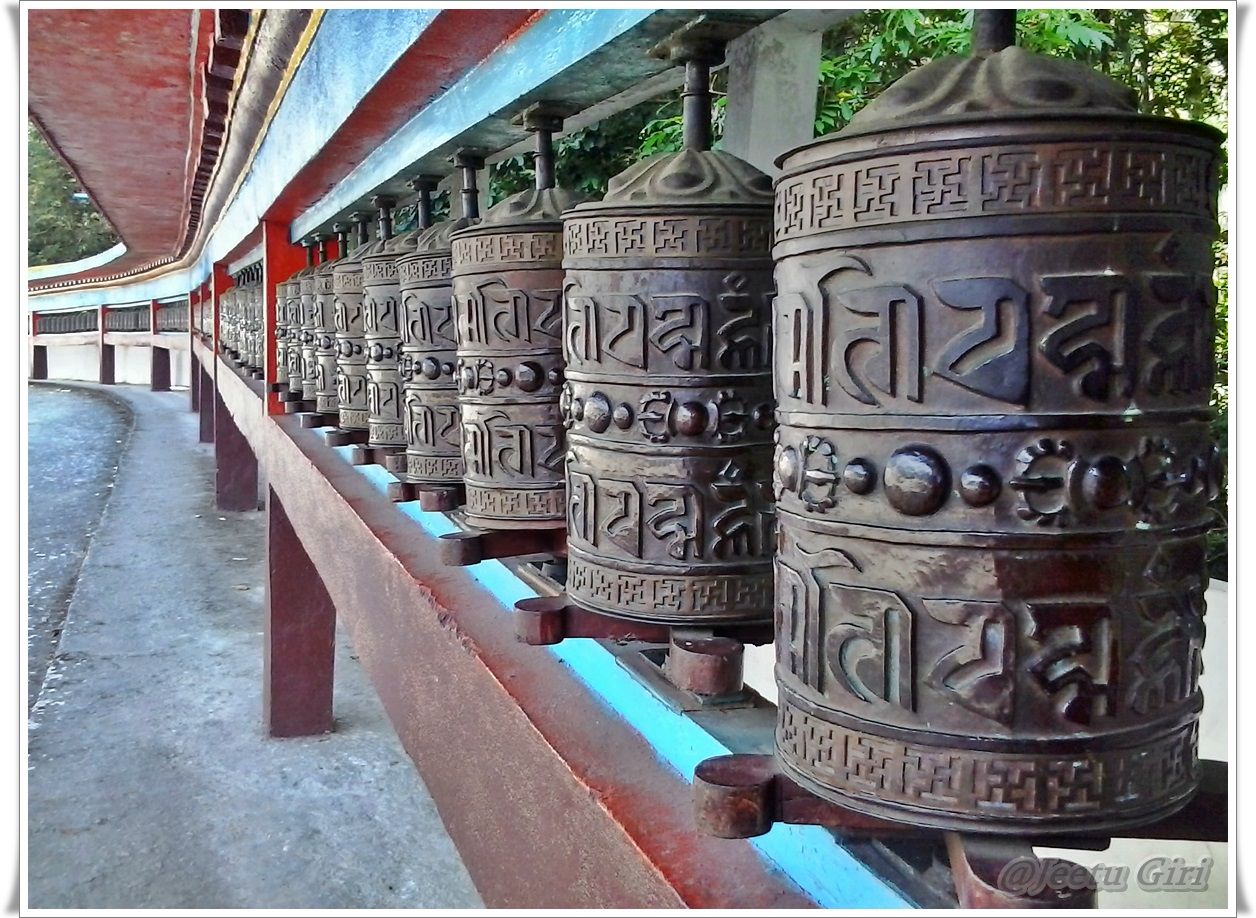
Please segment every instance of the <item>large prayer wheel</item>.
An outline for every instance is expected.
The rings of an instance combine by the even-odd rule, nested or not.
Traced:
[[[1208,501],[1218,488],[1220,458],[1208,435],[1215,291],[1212,282],[1219,133],[1207,126],[1136,114],[1132,92],[1081,65],[993,46],[970,57],[941,59],[901,79],[840,132],[785,154],[776,189],[775,386],[780,427],[775,466],[780,537],[777,577],[778,760],[787,775],[816,794],[850,808],[915,824],[978,832],[1043,833],[1107,831],[1163,817],[1188,801],[1199,783],[1197,751]]]
[[[312,319],[315,409],[319,414],[338,415],[338,406],[336,362],[337,344],[335,333],[334,269],[337,263],[348,255],[347,233],[342,223],[334,226],[338,233],[338,258],[331,260],[324,260],[314,272],[314,305]]]
[[[277,292],[277,307],[282,304],[287,318],[286,326],[285,371],[290,398],[298,401],[304,398],[303,312],[302,289],[302,279],[315,270],[313,240],[307,240],[302,243],[306,251],[306,267],[299,270],[289,277],[286,283],[279,285]]]
[[[315,237],[318,247],[318,258],[310,267],[299,273],[300,333],[300,356],[302,400],[311,404],[317,400],[316,328],[318,320],[316,290],[318,276],[325,262],[326,251],[325,238],[321,235]]]
[[[582,198],[551,186],[522,191],[487,210],[482,221],[452,234],[452,277],[456,319],[458,391],[465,463],[466,517],[469,526],[485,529],[548,529],[564,527],[567,515],[564,475],[566,438],[558,401],[562,384],[562,211]],[[538,169],[538,185],[544,170]]]
[[[370,241],[363,238],[364,224],[359,223],[359,245],[344,258],[339,260],[333,269],[334,323],[337,346],[337,396],[340,430],[365,432],[369,430],[369,415],[367,401],[366,347],[363,326],[363,288],[362,257],[384,243],[380,240]]]
[[[365,253],[362,258],[363,286],[363,329],[366,347],[367,391],[369,446],[396,454],[405,452],[406,440],[402,409],[402,381],[400,372],[401,338],[400,290],[396,259],[414,250],[417,230],[385,240],[382,245]]]
[[[421,185],[421,226],[428,225],[415,241],[414,251],[397,258],[397,265],[402,313],[401,373],[403,382],[406,437],[406,466],[403,480],[416,485],[449,486],[462,483],[464,465],[461,449],[461,430],[456,373],[457,345],[453,307],[451,232],[472,224],[468,218],[431,224],[430,184]]]
[[[769,327],[773,289],[770,250],[772,195],[770,178],[730,153],[709,150],[709,67],[722,58],[722,43],[700,41],[678,44],[675,54],[686,62],[685,150],[648,158],[611,180],[604,200],[573,208],[564,217],[566,420],[569,425],[567,594],[578,605],[613,616],[694,627],[762,622],[772,618],[773,509],[770,494],[773,416]]]

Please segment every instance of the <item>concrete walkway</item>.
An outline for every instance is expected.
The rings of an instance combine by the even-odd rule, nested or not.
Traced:
[[[122,909],[127,908],[269,908],[280,909],[472,908],[483,907],[426,791],[342,635],[337,655],[336,733],[312,739],[271,740],[264,733],[261,717],[265,514],[217,512],[213,507],[213,446],[199,444],[186,392],[157,393],[120,385],[108,391],[128,404],[136,419],[99,525],[60,511],[48,494],[92,485],[59,479],[39,458],[63,447],[38,439],[58,430],[36,417],[48,400],[32,398],[29,530],[49,554],[60,526],[65,546],[86,541],[82,525],[94,527],[60,631],[31,653],[33,667],[42,654],[52,658],[29,713],[27,902],[30,908]],[[78,393],[85,402],[72,410],[104,419],[99,394]],[[103,422],[96,430],[104,440],[118,440],[117,427]],[[57,588],[42,582],[39,588],[55,599]]]

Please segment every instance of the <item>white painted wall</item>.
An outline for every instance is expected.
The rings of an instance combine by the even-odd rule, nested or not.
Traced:
[[[72,380],[99,381],[99,355],[97,346],[93,344],[67,346],[48,346],[47,351],[48,376],[49,380]]]
[[[190,385],[191,365],[191,356],[188,350],[170,350],[170,383],[173,388],[181,387],[185,388]]]
[[[115,383],[122,384],[149,385],[151,381],[151,347],[116,345],[114,349],[115,358]]]

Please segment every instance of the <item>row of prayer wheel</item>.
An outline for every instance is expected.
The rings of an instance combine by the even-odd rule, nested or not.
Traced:
[[[603,615],[687,627],[775,621],[779,704],[776,756],[785,774],[812,793],[855,810],[926,826],[1008,833],[1102,831],[1158,819],[1183,805],[1196,789],[1207,505],[1220,483],[1220,459],[1208,436],[1219,133],[1206,126],[1137,114],[1131,91],[1082,66],[1005,46],[936,61],[891,86],[844,130],[782,155],[777,182],[709,142],[708,75],[723,46],[694,33],[671,49],[687,66],[685,148],[632,165],[594,202],[554,189],[547,120],[536,113],[538,186],[476,215],[391,238],[388,230],[327,267],[300,272],[287,285],[313,343],[293,362],[294,306],[287,311],[289,376],[347,429],[369,430],[370,443],[405,453],[398,476],[418,485],[466,484],[466,520],[478,529],[567,528],[567,592],[572,602]]]
[[[233,286],[227,288],[219,298],[219,332],[222,350],[251,371],[260,371],[263,365],[264,343],[264,317],[261,263],[255,263],[239,270],[233,278]]]

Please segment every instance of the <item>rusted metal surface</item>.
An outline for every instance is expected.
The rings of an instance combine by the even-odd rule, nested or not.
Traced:
[[[334,323],[337,346],[337,398],[340,429],[353,435],[359,432],[364,436],[369,432],[367,402],[366,348],[363,327],[363,288],[362,257],[380,243],[366,239],[365,224],[361,214],[354,214],[359,230],[358,246],[333,267]]]
[[[780,545],[777,565],[779,722],[776,747],[785,773],[815,794],[846,807],[919,825],[994,833],[1070,833],[1119,830],[1162,819],[1189,800],[1198,783],[1197,736],[1207,502],[1218,486],[1221,464],[1208,435],[1214,300],[1210,246],[1216,231],[1217,132],[1205,126],[1136,115],[1129,90],[1086,68],[1012,47],[975,57],[941,59],[889,88],[842,132],[784,155],[776,192],[776,390],[780,425],[775,467]]]
[[[1054,908],[1087,909],[1096,907],[1097,889],[1093,873],[1080,865],[1054,857],[1040,858],[1035,855],[1030,841],[1023,839],[1000,839],[947,833],[947,848],[959,906],[964,909],[1041,909]],[[1030,865],[1027,872],[1034,876],[1063,876],[1068,881],[1058,885],[1044,885],[1037,889],[1008,890],[1005,881],[1009,864]]]
[[[604,200],[575,207],[564,215],[566,386],[562,397],[568,434],[568,592],[574,602],[605,614],[682,625],[771,620],[774,520],[770,489],[773,417],[770,352],[772,195],[770,178],[730,154],[704,149],[700,132],[691,132],[686,150],[652,157],[612,179]],[[692,62],[685,89],[709,113],[708,68],[723,55],[720,43],[692,34],[672,47],[676,59]]]
[[[484,529],[562,528],[566,518],[564,478],[565,442],[558,401],[562,377],[562,317],[561,212],[580,199],[559,189],[538,187],[515,195],[489,210],[481,222],[451,234],[453,293],[457,332],[457,380],[465,463],[466,511],[468,525]]]
[[[441,558],[444,563],[453,566],[465,566],[475,564],[487,559],[537,555],[562,554],[565,550],[565,537],[560,530],[542,530],[522,529],[518,530],[500,530],[466,531],[442,535],[439,541]]]
[[[456,375],[457,346],[452,297],[450,233],[473,223],[473,217],[431,225],[431,178],[425,177],[415,180],[415,188],[421,193],[420,225],[424,229],[415,242],[415,250],[396,259],[402,312],[401,373],[404,389],[404,415],[406,450],[405,481],[426,491],[434,487],[461,486],[464,466],[461,448],[461,428]]]
[[[667,655],[663,669],[667,680],[677,688],[701,696],[723,698],[737,696],[743,689],[744,644],[728,637],[717,637],[704,633],[690,633],[685,629],[673,628],[671,632]]]

